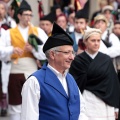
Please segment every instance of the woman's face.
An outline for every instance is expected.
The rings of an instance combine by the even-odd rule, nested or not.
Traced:
[[[99,49],[100,45],[101,35],[96,33],[96,34],[91,35],[87,40],[84,41],[86,42],[84,42],[86,46],[86,51],[88,51],[88,53],[92,54],[96,53]]]
[[[66,16],[60,16],[56,19],[58,20],[56,21],[58,25],[62,27],[64,29],[66,29],[67,25],[67,21],[65,17]]]
[[[103,32],[107,29],[107,25],[105,21],[101,20],[100,20],[96,21],[96,22],[94,26],[95,28],[99,29]]]
[[[104,13],[104,14],[108,21],[112,18],[112,15],[110,10],[106,10]]]

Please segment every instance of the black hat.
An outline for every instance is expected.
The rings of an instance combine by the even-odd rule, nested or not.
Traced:
[[[88,15],[86,13],[84,9],[80,9],[82,10],[77,11],[75,15],[75,18],[79,19],[80,18],[88,19]]]
[[[88,0],[85,4],[83,9],[77,11],[75,17],[75,18],[80,19],[78,18],[83,18],[87,20],[89,19],[89,2],[91,1]]]
[[[52,13],[50,13],[46,15],[40,19],[40,21],[44,21],[45,20],[46,21],[50,21],[53,25],[53,21],[54,22],[56,18],[54,14]]]
[[[71,37],[58,25],[54,22],[53,27],[52,34],[47,40],[43,47],[43,51],[44,53],[48,50],[54,47],[65,45],[69,45],[73,46],[73,41]]]
[[[26,10],[32,11],[31,6],[24,0],[21,2],[21,3],[19,8],[17,12],[20,13],[23,11],[28,11]]]

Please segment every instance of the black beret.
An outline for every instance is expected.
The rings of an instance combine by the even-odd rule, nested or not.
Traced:
[[[77,11],[75,15],[75,18],[79,19],[80,18],[88,19],[88,15],[87,15],[85,10],[84,9],[80,9],[82,10]]]
[[[54,22],[53,27],[52,34],[47,40],[43,47],[43,51],[44,53],[48,50],[54,47],[65,45],[69,45],[73,46],[73,41],[71,37],[58,25]]]
[[[17,13],[20,13],[22,11],[28,11],[26,10],[32,11],[31,6],[24,0],[21,2],[19,9],[18,7],[18,9]]]
[[[56,16],[52,13],[50,13],[46,15],[39,20],[42,21],[50,21],[53,25],[54,20],[55,22]]]

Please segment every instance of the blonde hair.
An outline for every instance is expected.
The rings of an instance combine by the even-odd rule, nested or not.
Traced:
[[[94,19],[94,25],[97,21],[101,20],[105,21],[105,22],[108,26],[108,21],[106,17],[102,14],[97,15]]]
[[[84,42],[91,36],[95,34],[97,34],[101,35],[102,33],[100,29],[92,28],[90,28],[84,31],[83,42]]]

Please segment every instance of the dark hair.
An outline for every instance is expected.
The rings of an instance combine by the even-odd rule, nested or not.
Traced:
[[[22,9],[16,13],[22,15],[24,11],[29,11],[33,12],[31,10],[23,9]]]
[[[22,15],[24,11],[24,10],[20,11],[16,14],[18,14]]]
[[[74,20],[75,22],[75,19],[84,19],[87,24],[89,20],[87,18],[83,18],[75,17]]]
[[[114,25],[119,24],[120,24],[120,21],[116,21],[115,20]]]

